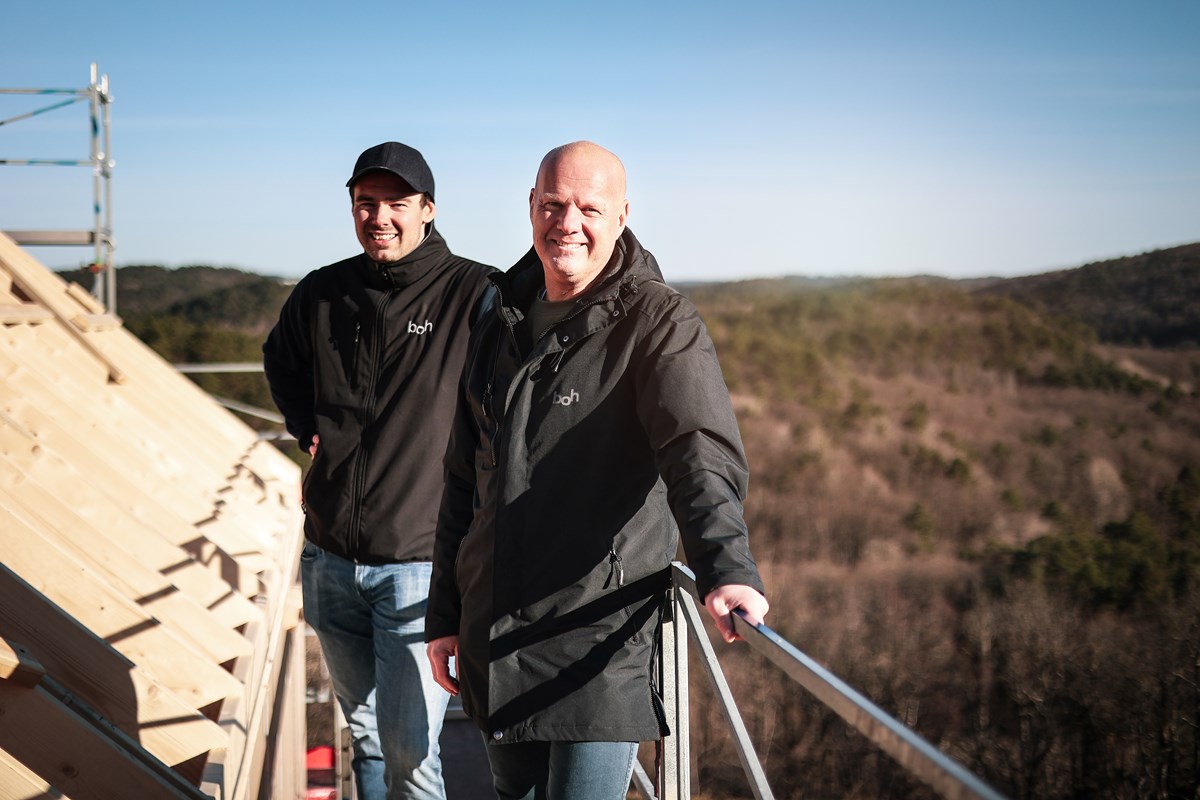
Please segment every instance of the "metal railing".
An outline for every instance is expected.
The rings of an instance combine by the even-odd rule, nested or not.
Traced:
[[[659,793],[655,795],[643,770],[635,770],[634,783],[644,796],[661,800],[687,800],[691,797],[689,747],[688,639],[695,641],[733,736],[733,741],[754,796],[762,800],[774,797],[704,627],[699,608],[694,576],[683,564],[673,562],[670,613],[664,620],[658,670],[670,734],[661,740],[662,756],[657,776]],[[883,711],[765,625],[753,625],[739,612],[734,613],[735,630],[751,648],[768,659],[914,776],[948,799],[1002,800],[1003,796],[975,775]]]
[[[264,370],[262,362],[215,362],[213,363],[178,363],[173,365],[176,370],[182,374],[225,373],[262,373]],[[211,397],[220,405],[233,411],[280,425],[285,423],[284,417],[276,412],[209,393]],[[278,440],[289,440],[295,438],[285,431],[263,431],[259,433],[259,439]]]

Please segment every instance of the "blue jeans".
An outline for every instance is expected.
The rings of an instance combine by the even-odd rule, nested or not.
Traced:
[[[354,751],[352,766],[360,800],[445,800],[439,740],[449,695],[434,682],[424,642],[424,620],[431,574],[429,561],[364,566],[334,555],[306,541],[300,558],[305,619],[317,633],[336,695],[351,730]]]
[[[624,800],[630,784],[637,747],[636,742],[590,742],[542,741],[496,744],[485,733],[484,738],[497,796],[502,800]]]

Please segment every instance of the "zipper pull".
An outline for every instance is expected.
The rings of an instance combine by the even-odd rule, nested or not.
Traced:
[[[615,574],[616,580],[617,588],[621,588],[624,583],[624,575],[622,561],[621,557],[616,553],[615,548],[610,548],[609,558],[610,564],[610,574],[608,579],[605,584],[605,588],[609,587]]]
[[[357,390],[359,386],[359,379],[358,358],[360,341],[361,325],[361,321],[356,321],[355,325],[350,358],[350,363],[348,369],[350,373],[350,386],[352,390]]]

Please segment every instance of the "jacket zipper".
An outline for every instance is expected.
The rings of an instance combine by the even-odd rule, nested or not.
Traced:
[[[492,404],[494,397],[494,383],[503,341],[498,337],[489,377],[482,400],[485,418],[492,420],[494,424],[490,440],[491,466],[495,470],[498,466],[497,444],[503,423],[502,417],[493,413]],[[516,346],[515,332],[512,325],[505,320],[503,324],[507,330],[511,345]]]
[[[614,295],[598,297],[579,307],[571,313],[549,326],[536,338],[535,342],[539,341],[554,329],[576,317],[592,306],[603,304],[613,300],[621,306],[621,312],[614,311],[614,315],[626,314],[627,310],[621,296],[622,287],[618,286]],[[563,347],[555,354],[552,371],[558,373],[567,348]],[[630,293],[636,295],[638,291],[637,281],[630,281],[628,285]]]
[[[360,341],[361,325],[361,321],[356,321],[355,324],[353,341],[352,346],[352,356],[350,361],[351,367],[351,388],[358,388],[357,359]]]
[[[622,558],[616,553],[614,544],[609,553],[610,571],[609,576],[605,583],[604,588],[609,588],[615,576],[617,588],[621,588],[624,584],[624,576]]]
[[[347,553],[353,558],[357,558],[360,543],[361,507],[366,488],[367,474],[368,448],[360,445],[356,452],[352,485],[351,510],[347,538]],[[366,383],[360,426],[364,430],[373,420],[376,400],[375,395],[383,354],[385,336],[377,335],[377,347],[372,355]],[[393,298],[393,294],[389,292],[376,308],[375,321],[375,330],[382,333],[385,329],[386,311]],[[356,323],[355,342],[356,355],[361,325]]]
[[[497,442],[502,424],[500,418],[492,413],[491,403],[494,397],[494,381],[500,355],[501,343],[498,339],[490,374],[482,399],[485,418],[494,420],[494,429],[491,439],[491,465],[493,469],[498,468]],[[625,310],[621,297],[622,286],[618,286],[614,295],[598,297],[579,307],[562,319],[549,326],[534,339],[535,344],[553,330],[572,319],[591,307],[614,299],[622,305],[622,314]],[[552,371],[558,373],[565,353],[565,347],[556,353]],[[511,343],[517,347],[514,326],[504,317],[503,322],[508,331]],[[504,291],[497,285],[497,309],[505,307]],[[638,291],[637,281],[630,281],[627,285],[631,294],[636,295]],[[620,576],[623,581],[623,572]]]

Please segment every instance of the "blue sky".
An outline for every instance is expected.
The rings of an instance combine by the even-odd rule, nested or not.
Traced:
[[[1060,2],[702,2],[333,4],[312,2],[86,3],[10,3],[0,57],[0,88],[85,88],[91,61],[111,79],[117,264],[213,264],[290,277],[357,252],[344,182],[359,151],[382,140],[399,139],[423,150],[437,178],[439,228],[458,253],[506,268],[530,246],[527,196],[541,155],[555,145],[586,137],[618,153],[629,171],[630,226],[658,258],[669,280],[728,279],[778,275],[1024,275],[1200,239],[1200,1]],[[0,229],[91,227],[91,176],[87,168],[0,166]],[[87,157],[89,135],[85,103],[0,126],[0,159]],[[31,248],[35,257],[55,269],[91,260],[88,249]],[[0,95],[0,121],[50,104],[54,98]]]

